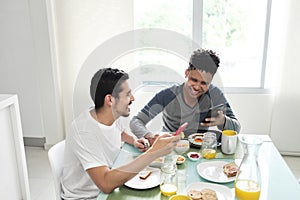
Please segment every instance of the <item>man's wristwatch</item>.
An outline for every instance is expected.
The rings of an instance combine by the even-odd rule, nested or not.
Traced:
[[[148,139],[153,139],[154,138],[154,134],[150,132],[148,133],[144,136],[144,138],[150,140]]]

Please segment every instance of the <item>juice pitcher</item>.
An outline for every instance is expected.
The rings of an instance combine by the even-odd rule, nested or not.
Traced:
[[[237,174],[234,186],[235,186],[235,193],[236,199],[243,200],[258,200],[260,196],[261,186],[261,179],[260,172],[258,164],[258,153],[263,140],[255,136],[249,135],[239,135],[239,139],[242,145],[243,145],[244,155]]]

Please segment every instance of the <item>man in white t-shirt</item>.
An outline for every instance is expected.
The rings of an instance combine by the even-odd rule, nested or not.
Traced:
[[[70,131],[67,136],[65,150],[65,159],[63,173],[61,181],[62,187],[62,198],[67,200],[80,199],[96,199],[100,192],[109,193],[135,176],[138,172],[142,170],[154,160],[159,157],[169,154],[173,150],[181,136],[172,136],[169,134],[165,134],[159,137],[149,149],[145,139],[138,139],[132,134],[125,133],[120,116],[128,117],[130,112],[129,106],[134,99],[127,81],[129,77],[128,74],[121,70],[109,68],[104,68],[95,73],[91,81],[90,91],[91,97],[94,101],[95,107],[87,109],[73,121]],[[132,145],[145,152],[134,160],[125,165],[119,167],[115,169],[111,169],[114,161],[119,153],[122,141]]]

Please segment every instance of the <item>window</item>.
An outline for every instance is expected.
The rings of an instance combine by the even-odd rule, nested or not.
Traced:
[[[221,66],[218,71],[223,87],[244,88],[265,88],[265,70],[266,52],[270,7],[269,9],[270,0],[196,0],[192,1],[170,0],[154,0],[150,1],[146,0],[136,0],[134,3],[134,28],[137,29],[157,28],[170,30],[181,34],[189,38],[193,41],[198,41],[200,46],[216,51],[219,55],[221,60]],[[149,68],[150,64],[158,64],[163,59],[168,59],[167,54],[171,54],[160,49],[154,50],[149,51],[146,50],[139,52],[135,58],[137,65],[148,67],[147,74],[150,70]],[[183,76],[183,71],[187,66],[187,60],[186,65],[179,67],[173,69]],[[174,65],[179,62],[174,59]]]

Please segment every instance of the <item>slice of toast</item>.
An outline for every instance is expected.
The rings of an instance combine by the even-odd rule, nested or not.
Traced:
[[[223,170],[225,174],[226,174],[228,178],[231,177],[237,176],[236,175],[238,171],[238,167],[235,162],[231,162],[229,163],[228,163],[223,166]]]
[[[143,170],[145,171],[141,171],[139,174],[139,178],[143,180],[147,179],[151,174],[152,172],[148,170]]]

